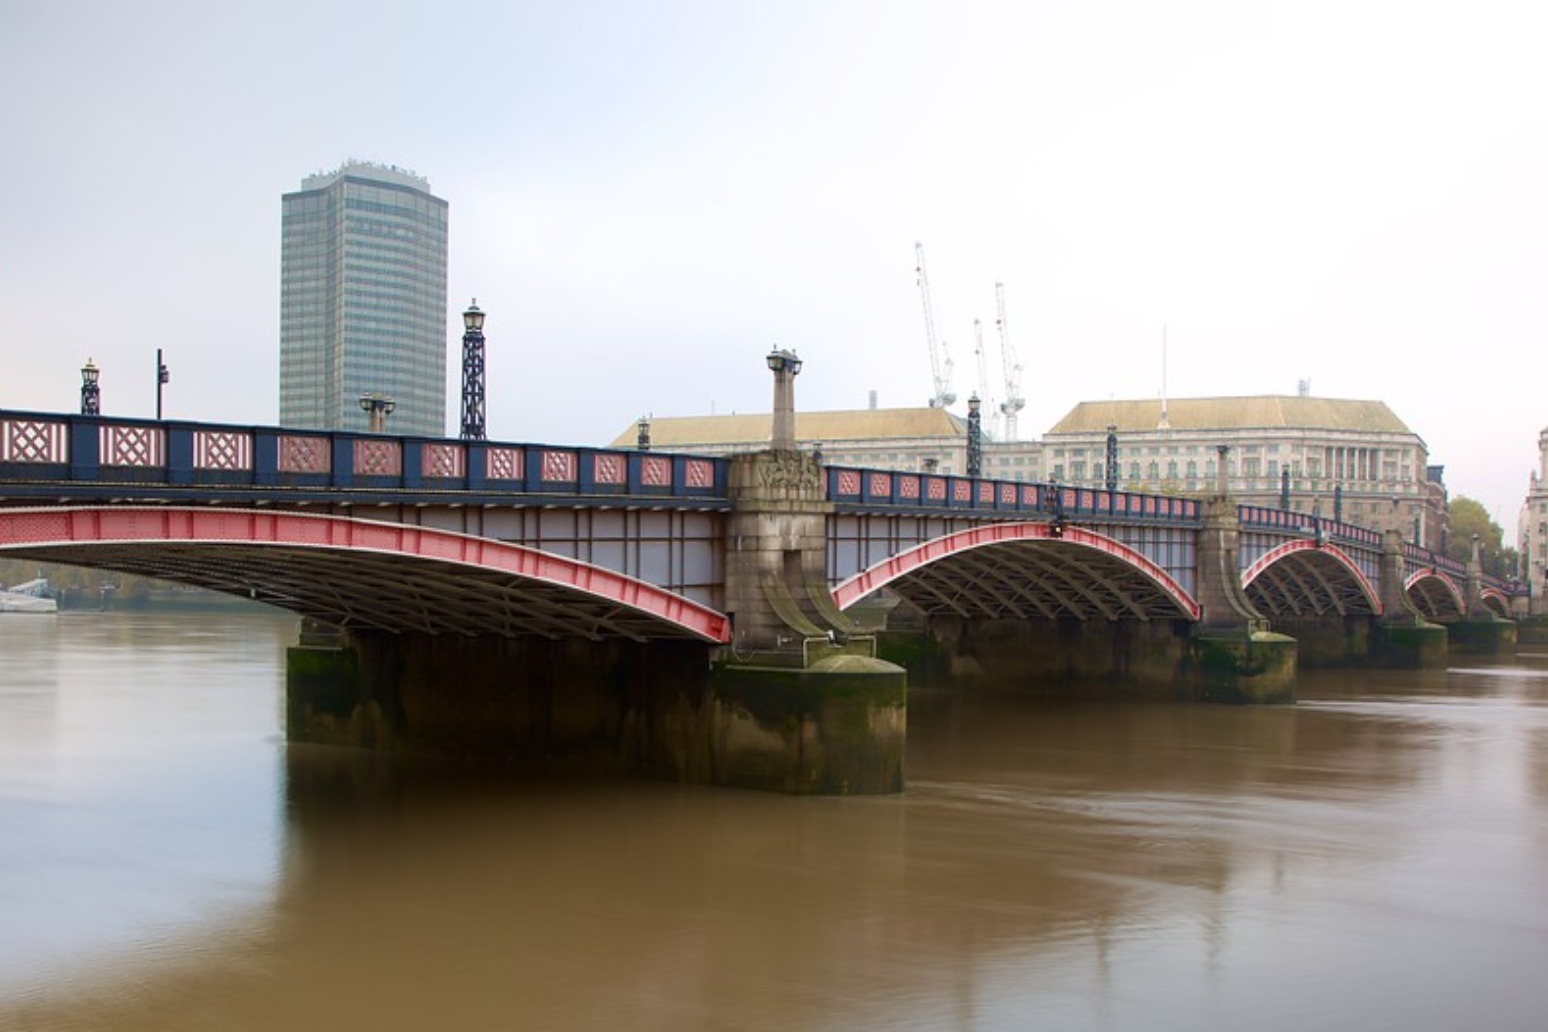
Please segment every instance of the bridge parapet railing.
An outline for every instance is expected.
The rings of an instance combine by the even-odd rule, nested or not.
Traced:
[[[0,411],[0,484],[142,485],[167,487],[360,489],[405,492],[649,496],[725,500],[728,496],[728,460],[721,458],[544,444],[471,441],[359,433]]]
[[[1021,481],[1006,481],[948,475],[834,466],[824,467],[827,500],[836,504],[869,508],[895,508],[902,511],[1015,518],[1054,517],[1196,525],[1203,517],[1197,499]]]
[[[1316,514],[1259,506],[1244,505],[1238,507],[1239,522],[1244,530],[1281,532],[1288,536],[1305,535],[1334,541],[1379,553],[1382,547],[1382,534],[1378,531],[1345,522],[1325,518]]]
[[[1466,578],[1466,563],[1412,543],[1404,543],[1404,562],[1406,574],[1411,575],[1420,569],[1430,569],[1444,573],[1460,581]]]

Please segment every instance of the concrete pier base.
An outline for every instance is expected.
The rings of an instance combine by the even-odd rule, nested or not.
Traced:
[[[1447,629],[1438,624],[1403,622],[1378,624],[1373,635],[1371,653],[1372,665],[1388,669],[1437,669],[1445,667],[1449,653]]]
[[[1246,704],[1282,704],[1294,702],[1298,651],[1296,639],[1270,632],[1255,632],[1249,635],[1224,637],[1198,637],[1193,640],[1190,659],[1190,679],[1203,701]]]
[[[728,663],[715,665],[710,679],[713,708],[713,746],[716,784],[797,794],[840,795],[897,793],[903,790],[906,731],[906,676],[901,666],[857,656],[833,656],[805,668],[754,667]]]
[[[709,647],[695,643],[361,635],[333,644],[292,647],[287,660],[287,734],[290,741],[472,759],[543,772],[647,777],[802,794],[869,794],[901,791],[906,727],[906,676],[899,666],[856,655],[832,655],[802,667],[756,667],[710,662]]]
[[[965,621],[936,619],[920,631],[890,631],[878,637],[881,656],[905,667],[913,686],[964,689],[981,687],[1022,692],[1054,699],[1104,697],[1149,698],[1189,701],[1293,703],[1298,651],[1296,640],[1268,632],[1198,636],[1186,621],[1045,622],[1005,621]]]
[[[1451,652],[1468,655],[1500,655],[1513,653],[1518,643],[1518,628],[1514,621],[1498,619],[1460,621],[1445,626],[1448,636],[1448,646]]]

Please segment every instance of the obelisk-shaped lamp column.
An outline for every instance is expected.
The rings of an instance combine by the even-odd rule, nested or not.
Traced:
[[[475,297],[463,314],[465,332],[463,336],[461,424],[460,437],[465,440],[484,440],[486,436],[485,362],[485,341],[483,330],[485,315],[477,306]]]

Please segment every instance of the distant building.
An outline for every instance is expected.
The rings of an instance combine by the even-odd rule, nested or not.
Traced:
[[[447,202],[432,195],[427,180],[396,168],[350,161],[334,172],[304,178],[301,191],[282,195],[280,388],[279,421],[283,427],[367,430],[370,416],[361,407],[362,394],[390,398],[394,408],[385,425],[390,433],[445,436],[447,337]]]
[[[1521,567],[1520,574],[1528,583],[1530,590],[1530,608],[1533,616],[1548,612],[1548,545],[1548,428],[1539,434],[1539,467],[1531,473],[1527,495],[1518,519],[1518,548]]]
[[[917,408],[795,413],[797,446],[807,451],[820,449],[827,464],[890,469],[929,470],[961,474],[966,468],[966,421],[942,408]],[[646,419],[652,450],[713,455],[759,450],[770,446],[772,431],[771,413]],[[638,425],[617,436],[610,446],[617,448],[634,448],[638,442]]]
[[[1426,444],[1381,401],[1329,399],[1300,395],[1079,403],[1042,438],[1049,477],[1065,483],[1100,486],[1106,479],[1106,441],[1110,426],[1117,437],[1119,487],[1130,490],[1203,495],[1214,488],[1220,446],[1226,446],[1228,490],[1243,504],[1277,507],[1287,491],[1291,510],[1316,513],[1377,530],[1399,529],[1405,538],[1439,550],[1447,522],[1447,499],[1440,466],[1430,467]]]
[[[1405,538],[1439,550],[1447,524],[1446,491],[1439,466],[1429,465],[1426,444],[1381,402],[1326,399],[1303,396],[1080,402],[1038,442],[984,442],[982,475],[991,479],[1047,481],[1102,488],[1107,483],[1107,439],[1111,427],[1119,460],[1113,477],[1120,490],[1197,495],[1215,490],[1219,447],[1225,445],[1228,488],[1241,503],[1277,507],[1287,491],[1290,508],[1379,530],[1398,529]],[[797,413],[797,438],[804,450],[820,447],[828,464],[961,474],[966,470],[966,421],[940,408]],[[717,454],[768,447],[772,417],[759,414],[649,420],[652,449]],[[637,427],[616,437],[613,447],[635,447]]]

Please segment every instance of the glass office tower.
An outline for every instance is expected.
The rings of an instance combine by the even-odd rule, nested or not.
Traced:
[[[428,181],[396,167],[350,162],[333,172],[304,178],[301,190],[282,197],[280,425],[298,428],[368,430],[371,414],[362,407],[363,395],[392,400],[392,410],[385,423],[388,433],[445,437],[447,337],[447,202],[431,195]]]

